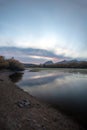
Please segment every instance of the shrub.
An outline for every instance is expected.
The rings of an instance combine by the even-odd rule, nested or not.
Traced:
[[[7,69],[9,66],[9,64],[7,60],[4,60],[6,59],[2,56],[0,56],[0,69]]]
[[[20,71],[24,70],[24,67],[22,63],[21,63],[17,60],[16,60],[13,58],[7,60],[2,56],[0,56],[0,69],[8,69],[16,71]]]
[[[9,59],[8,61],[9,65],[9,69],[17,71],[21,71],[24,70],[24,65],[17,60],[13,59]]]

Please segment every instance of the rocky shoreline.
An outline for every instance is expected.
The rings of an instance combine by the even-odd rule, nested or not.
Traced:
[[[25,92],[21,89],[16,86],[9,78],[9,74],[13,72],[2,72],[4,71],[0,72],[0,130],[85,130],[82,126],[65,115],[63,114],[59,111],[54,108],[53,108],[48,104],[43,103],[39,101],[34,97]]]

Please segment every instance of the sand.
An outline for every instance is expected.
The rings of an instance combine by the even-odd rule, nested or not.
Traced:
[[[84,130],[84,128],[78,123],[74,121],[67,116],[63,114],[59,111],[52,107],[51,105],[43,103],[27,93],[28,92],[25,92],[17,86],[9,79],[9,74],[12,73],[7,71],[3,71],[1,72],[0,73],[0,130]],[[30,103],[29,107],[19,107],[17,103],[20,101],[25,100],[23,99],[27,99]]]

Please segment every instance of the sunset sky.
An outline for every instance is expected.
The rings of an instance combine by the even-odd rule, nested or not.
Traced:
[[[83,59],[87,60],[87,0],[0,0],[0,45],[1,49],[0,54],[10,57],[14,56],[20,60],[24,62],[38,62],[36,63],[43,62],[49,60],[53,60],[54,62],[66,59]],[[20,51],[7,50],[7,49],[3,51],[1,47],[13,47],[25,49],[25,53],[21,51],[21,55],[17,55]],[[26,48],[31,48],[33,52],[32,53],[26,53]],[[44,53],[40,53],[42,52],[42,49]],[[45,54],[45,50],[46,52],[48,54]],[[39,49],[39,52],[36,50]]]

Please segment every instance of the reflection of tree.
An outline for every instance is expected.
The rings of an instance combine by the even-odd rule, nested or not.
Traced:
[[[21,80],[23,75],[23,73],[19,73],[17,72],[9,76],[12,82],[17,82]]]

